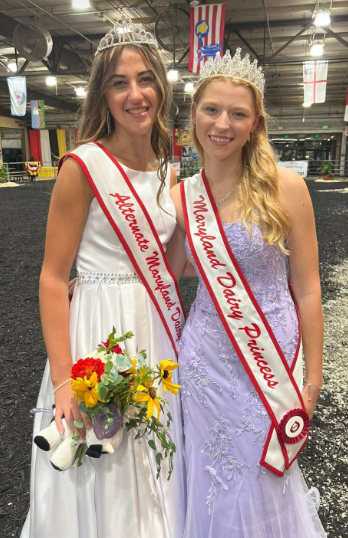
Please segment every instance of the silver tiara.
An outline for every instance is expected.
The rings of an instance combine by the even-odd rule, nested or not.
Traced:
[[[250,60],[250,55],[246,54],[242,60],[241,55],[242,49],[238,47],[235,54],[232,58],[229,50],[228,49],[223,57],[218,52],[214,59],[210,56],[201,69],[199,78],[199,82],[207,78],[217,75],[222,75],[233,78],[236,77],[244,79],[253,84],[263,96],[265,87],[265,76],[261,67],[257,68],[258,61],[255,59],[252,63]]]
[[[125,44],[149,44],[158,46],[156,39],[152,34],[139,25],[132,23],[132,19],[122,13],[122,16],[114,21],[113,22],[114,26],[101,40],[97,49],[96,55],[105,49],[114,47]]]

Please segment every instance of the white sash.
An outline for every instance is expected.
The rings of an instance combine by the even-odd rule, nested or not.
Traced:
[[[80,166],[93,191],[105,215],[121,243],[154,304],[176,354],[177,350],[176,343],[180,336],[185,319],[184,310],[176,278],[173,274],[168,263],[165,252],[153,223],[145,207],[124,170],[114,157],[100,143],[89,143],[81,146],[73,152],[64,156],[74,158]]]
[[[300,335],[295,356],[290,369],[277,341],[233,254],[224,232],[219,214],[213,199],[204,171],[186,180],[180,186],[187,234],[190,247],[198,268],[230,340],[261,399],[272,421],[261,459],[260,464],[279,476],[283,475],[303,449],[308,438],[309,418],[306,412],[299,388],[301,384],[301,368],[296,367],[300,346]]]

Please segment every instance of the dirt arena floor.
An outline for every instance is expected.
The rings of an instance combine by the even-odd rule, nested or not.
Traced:
[[[41,181],[14,188],[0,189],[0,450],[0,538],[19,537],[28,508],[31,441],[33,420],[29,412],[35,405],[46,357],[40,326],[38,300],[38,281],[43,255],[46,220],[53,182]],[[320,182],[308,181],[315,210],[320,251],[320,266],[326,323],[325,358],[325,388],[322,392],[312,426],[310,440],[300,461],[308,486],[318,486],[321,494],[320,517],[330,538],[348,538],[348,449],[347,434],[348,412],[348,190],[348,182]],[[183,279],[180,286],[188,309],[195,293],[196,279]],[[303,538],[307,535],[304,528]]]

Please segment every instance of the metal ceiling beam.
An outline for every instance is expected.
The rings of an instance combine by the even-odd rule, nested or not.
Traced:
[[[233,32],[238,31],[242,29],[254,29],[263,28],[267,25],[266,21],[239,21],[234,23],[232,22],[225,24],[225,32],[230,30]],[[301,19],[271,20],[269,22],[271,28],[280,27],[293,27],[297,26],[302,27],[307,26],[314,23],[313,22],[312,18],[306,18]],[[343,15],[339,16],[331,16],[331,23],[348,23],[348,15]]]
[[[276,56],[277,56],[294,41],[308,29],[313,26],[313,23],[307,26],[306,26],[299,31],[296,35],[291,38],[282,46],[269,57],[268,60],[269,61],[273,60]]]
[[[23,64],[18,73],[19,75],[23,75],[24,72],[27,66],[29,65],[30,61],[28,60],[26,60]]]
[[[344,40],[341,36],[334,32],[328,27],[324,28],[324,30],[330,35],[342,44],[347,47],[348,47],[348,42]]]
[[[69,69],[60,69],[55,72],[55,76],[79,76],[83,75],[87,76],[87,71],[85,66],[82,67]],[[43,77],[48,76],[51,71],[49,70],[32,70],[30,71],[24,71],[20,74],[28,78],[37,77]],[[2,74],[4,75],[0,75],[0,80],[5,80],[10,75],[6,74]]]
[[[293,58],[278,60],[277,59],[270,61],[267,57],[263,63],[263,65],[288,65],[303,64],[304,61],[311,61],[316,59],[309,56],[301,56],[299,57],[295,57]],[[348,56],[344,55],[325,55],[319,59],[328,60],[339,63],[348,61]]]

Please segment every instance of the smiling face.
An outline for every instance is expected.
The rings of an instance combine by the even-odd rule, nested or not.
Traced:
[[[110,112],[114,119],[117,135],[127,134],[139,136],[151,133],[154,122],[155,123],[159,106],[159,94],[155,77],[153,72],[146,63],[143,54],[137,50],[126,47],[120,54],[116,64],[114,72],[108,81],[105,95]]]
[[[209,83],[204,90],[202,95],[197,104],[193,106],[192,115],[196,122],[196,135],[203,149],[205,162],[209,158],[220,160],[241,158],[243,146],[247,143],[250,132],[257,127],[259,120],[256,113],[254,97],[251,89],[246,86],[236,84],[231,81],[218,79]]]

